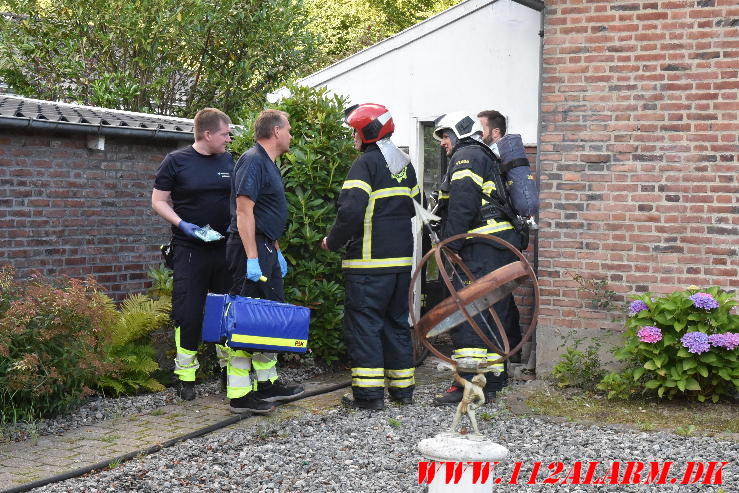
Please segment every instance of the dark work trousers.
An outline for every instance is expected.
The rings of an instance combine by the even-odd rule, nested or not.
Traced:
[[[247,259],[244,247],[239,235],[231,233],[227,241],[226,254],[228,268],[231,273],[231,283],[230,294],[283,302],[285,301],[282,275],[277,257],[277,250],[274,245],[274,241],[267,239],[264,235],[257,233],[255,238],[260,266],[263,276],[267,277],[267,282],[259,281],[255,282],[246,279],[246,269]]]
[[[200,247],[180,244],[174,245],[172,308],[172,319],[180,328],[180,346],[190,351],[196,351],[202,339],[202,325],[205,300],[208,292],[223,294],[228,292],[231,282],[231,278],[226,262],[226,243],[222,241],[217,244]]]
[[[475,241],[466,241],[459,253],[462,259],[476,279],[519,259],[515,254],[501,245],[495,244],[491,241],[479,240]],[[522,339],[519,322],[519,311],[511,294],[492,305],[503,326],[511,349],[518,345]],[[488,352],[492,352],[466,321],[451,332],[452,341],[455,348],[487,348]],[[505,371],[497,377],[490,373],[486,374],[487,383],[485,391],[500,391],[507,383],[507,366]],[[487,309],[483,315],[488,325],[483,322],[480,315],[474,318],[480,329],[486,332],[488,326],[492,329],[500,342],[500,349],[503,350],[502,339],[499,335],[497,325]],[[520,249],[520,235],[512,230],[506,230],[496,235]],[[495,343],[497,339],[486,333],[491,341]],[[455,285],[460,286],[459,280],[455,277]],[[461,375],[468,380],[473,375]],[[461,269],[457,270],[463,275]]]
[[[352,364],[353,380],[352,389],[355,400],[380,399],[384,397],[384,377],[388,378],[389,393],[395,398],[412,397],[414,385],[411,339],[408,321],[408,291],[410,280],[410,272],[379,274],[349,274],[345,272],[345,284],[346,294],[344,319],[345,339]]]

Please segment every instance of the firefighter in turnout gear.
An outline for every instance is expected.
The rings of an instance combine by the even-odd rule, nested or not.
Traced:
[[[505,192],[491,153],[482,141],[482,128],[477,118],[461,113],[451,113],[441,117],[437,122],[434,134],[450,158],[450,164],[440,192],[440,199],[445,201],[445,218],[443,224],[442,239],[469,232],[495,235],[520,249],[521,243],[520,237],[506,217],[484,217],[481,209],[488,201],[483,197]],[[446,245],[458,255],[477,279],[517,259],[515,254],[501,245],[489,241],[477,239],[461,239]],[[451,332],[454,349],[451,358],[475,358],[486,359],[491,363],[500,360],[500,355],[489,350],[469,324],[465,322]],[[511,294],[492,306],[500,319],[512,349],[520,340],[519,314]],[[489,373],[485,388],[486,400],[490,400],[506,385],[507,375],[503,363],[497,363],[504,371],[498,376]],[[482,331],[493,330],[487,337],[502,349],[502,339],[489,312],[474,317]],[[455,404],[461,401],[464,389],[453,383],[447,391],[434,399],[437,404]],[[470,282],[458,268],[461,277],[453,276],[457,289]],[[461,374],[468,381],[472,374]]]
[[[340,193],[336,220],[327,236],[322,240],[322,248],[329,250],[346,249],[342,266],[345,277],[345,338],[352,363],[352,393],[344,396],[344,404],[365,409],[382,409],[384,405],[384,389],[386,381],[390,399],[401,404],[410,404],[415,383],[410,329],[408,322],[408,295],[413,257],[413,243],[412,218],[415,214],[413,202],[420,197],[415,171],[408,156],[397,148],[389,138],[394,130],[394,123],[388,110],[380,104],[360,104],[345,110],[346,123],[353,129],[355,148],[363,152],[353,163]]]

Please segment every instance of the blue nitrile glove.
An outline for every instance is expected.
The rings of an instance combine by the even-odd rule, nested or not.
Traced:
[[[194,224],[181,220],[178,226],[179,229],[189,237],[196,239],[200,239],[196,236],[195,232],[201,229],[200,227]]]
[[[282,277],[284,278],[288,272],[288,266],[286,260],[283,255],[281,251],[282,250],[277,250],[277,255],[278,261],[280,268]]]
[[[259,281],[262,276],[262,272],[260,267],[258,258],[248,258],[247,263],[246,278],[251,281],[255,282]]]

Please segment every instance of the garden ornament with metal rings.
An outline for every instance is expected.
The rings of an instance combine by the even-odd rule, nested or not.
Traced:
[[[345,122],[359,134],[362,144],[367,144],[374,143],[383,138],[390,136],[394,130],[394,123],[391,115],[387,108],[382,105],[373,103],[367,103],[351,106],[345,110]]]
[[[461,112],[453,112],[441,116],[435,122],[434,137],[441,142],[444,130],[451,130],[456,138],[456,141],[472,137],[478,134],[482,135],[483,129],[477,118],[468,114]]]

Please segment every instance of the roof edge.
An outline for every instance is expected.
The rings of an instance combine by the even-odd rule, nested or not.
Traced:
[[[106,125],[95,125],[70,122],[55,122],[13,117],[0,117],[0,128],[26,129],[94,135],[140,138],[146,138],[167,141],[190,141],[193,137],[193,132],[156,129],[149,129],[130,127],[121,127]]]
[[[380,41],[366,48],[296,81],[297,85],[304,85],[310,79],[318,79],[312,82],[316,85],[320,85],[353,69],[365,63],[369,60],[385,55],[417,40],[445,26],[500,0],[466,0],[451,7],[402,31]],[[540,12],[544,10],[545,6],[543,2],[538,0],[510,0],[516,3]],[[332,73],[337,67],[344,64],[348,65],[342,70]],[[281,94],[282,88],[272,93],[276,95]]]

